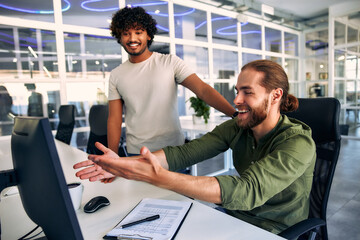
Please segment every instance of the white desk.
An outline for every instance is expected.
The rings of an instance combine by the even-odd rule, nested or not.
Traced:
[[[189,134],[190,139],[194,139],[196,138],[198,134],[204,134],[211,131],[218,125],[230,119],[231,118],[222,117],[218,117],[210,118],[208,123],[206,124],[194,124],[192,118],[192,116],[182,116],[181,115],[180,120],[181,127],[183,131]],[[209,176],[214,176],[229,171],[232,167],[233,169],[232,158],[232,150],[230,149],[225,152],[224,153],[224,168],[212,173],[206,175]],[[195,176],[197,176],[198,175],[197,166],[195,163],[191,168],[191,174]]]
[[[143,198],[147,197],[173,200],[192,201],[188,198],[170,191],[158,188],[149,184],[117,178],[112,184],[104,184],[99,182],[91,183],[87,181],[82,181],[84,185],[84,193],[81,208],[76,211],[84,239],[89,240],[96,240],[100,239],[110,230]],[[198,202],[194,201],[191,209],[175,239],[212,239],[216,240],[221,239],[283,239],[275,235],[211,208]],[[27,216],[22,206],[19,194],[15,194],[10,196],[4,196],[4,193],[9,189],[5,189],[1,194],[0,209],[1,214],[0,216],[2,232],[1,239],[11,240],[17,239],[35,227],[35,225]],[[75,176],[75,170],[72,169],[73,164],[87,158],[87,154],[79,150],[57,141],[56,144],[67,182],[80,181]],[[87,214],[82,211],[83,207],[88,200],[97,195],[102,195],[107,197],[111,202],[110,206],[103,208],[92,214]]]

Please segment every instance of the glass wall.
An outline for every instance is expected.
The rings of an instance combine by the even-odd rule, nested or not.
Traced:
[[[354,14],[350,14],[346,16],[337,17],[332,19],[334,28],[334,49],[333,53],[334,63],[333,62],[335,88],[334,95],[340,101],[341,105],[340,123],[342,128],[342,135],[347,136],[351,138],[360,139],[360,102],[359,100],[360,86],[360,29],[359,25],[360,19],[356,12]]]
[[[0,123],[2,129],[0,136],[10,134],[13,116],[36,114],[50,117],[55,131],[58,119],[58,109],[61,104],[73,104],[77,107],[76,116],[77,121],[75,133],[79,136],[71,143],[80,147],[87,134],[80,136],[79,131],[88,125],[87,118],[90,106],[107,102],[109,73],[113,69],[128,59],[120,45],[110,36],[109,27],[112,15],[119,9],[126,6],[142,6],[157,22],[158,31],[150,50],[166,54],[176,54],[186,62],[198,76],[217,90],[232,104],[234,96],[234,86],[241,67],[248,62],[259,59],[270,59],[282,65],[289,75],[292,93],[298,94],[299,82],[304,80],[299,73],[299,31],[294,30],[249,16],[245,22],[239,22],[236,12],[218,8],[195,1],[174,0],[170,1],[128,0],[91,1],[75,0],[62,1],[58,10],[61,18],[55,18],[53,1],[14,1],[0,6],[0,14],[9,18],[0,24],[0,89],[3,108]],[[179,109],[180,115],[190,115],[187,100],[193,93],[179,86],[178,91]],[[351,43],[356,34],[353,29],[349,29]],[[211,108],[211,116],[221,114]],[[18,22],[18,17],[29,20]],[[351,87],[346,87],[348,94],[350,96]],[[31,107],[35,101],[37,107]]]

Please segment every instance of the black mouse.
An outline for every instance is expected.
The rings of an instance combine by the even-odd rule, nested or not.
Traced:
[[[110,203],[108,199],[106,197],[102,196],[98,196],[93,198],[85,204],[84,208],[84,212],[87,213],[91,213],[95,212],[101,208],[106,206],[110,205]]]

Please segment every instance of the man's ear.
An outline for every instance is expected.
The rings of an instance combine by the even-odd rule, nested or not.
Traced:
[[[272,92],[272,103],[274,104],[280,102],[283,95],[283,89],[279,88],[275,89]]]

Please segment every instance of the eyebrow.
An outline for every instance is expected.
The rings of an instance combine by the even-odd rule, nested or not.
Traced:
[[[235,85],[234,87],[236,91],[245,90],[254,89],[252,87],[248,86],[243,86],[238,89],[237,88]]]

